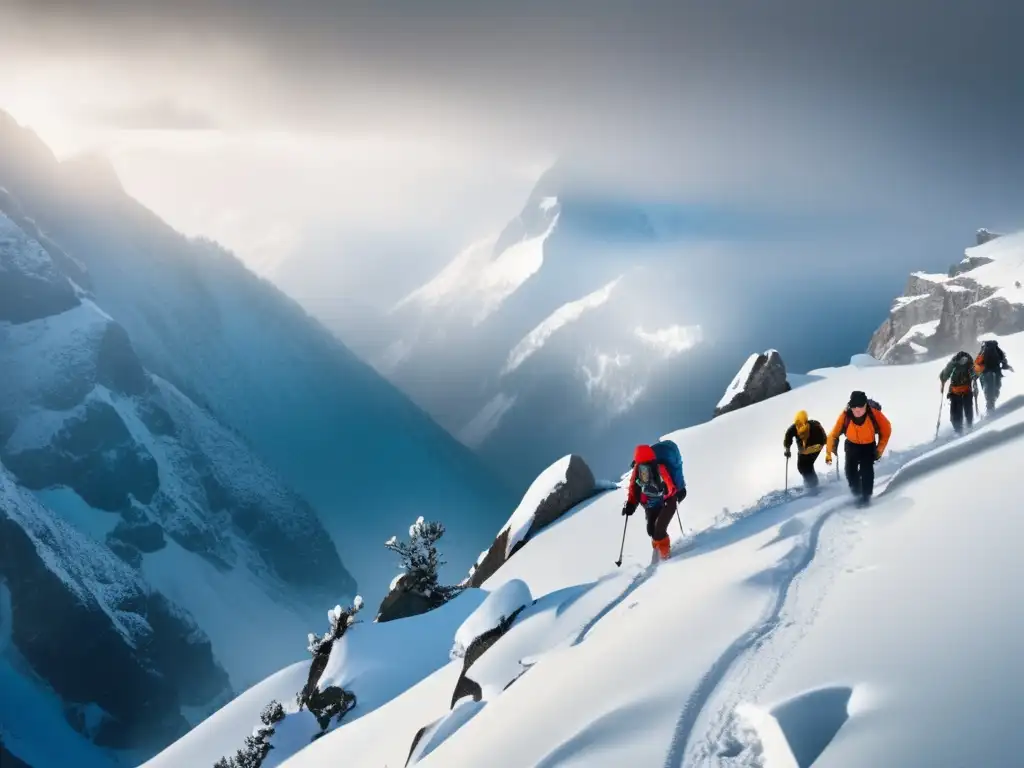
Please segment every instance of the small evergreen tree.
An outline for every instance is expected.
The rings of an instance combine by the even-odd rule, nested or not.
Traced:
[[[417,593],[428,599],[436,607],[442,605],[464,589],[463,585],[445,586],[439,584],[438,569],[446,563],[438,554],[436,543],[444,535],[445,527],[439,522],[426,522],[421,515],[409,529],[409,542],[399,542],[395,535],[384,544],[386,548],[398,554],[401,559],[400,566],[403,572],[392,584],[392,589],[398,588]]]
[[[313,657],[306,684],[298,694],[296,700],[300,710],[308,709],[318,722],[321,730],[314,739],[326,732],[332,721],[340,721],[342,717],[356,705],[356,698],[354,694],[337,686],[329,686],[321,691],[319,687],[320,679],[327,665],[334,642],[343,637],[346,632],[356,621],[355,616],[364,607],[363,598],[356,596],[351,607],[344,609],[338,604],[328,612],[329,630],[321,636],[314,633],[309,633],[307,649]]]
[[[242,748],[237,751],[235,756],[230,758],[222,757],[214,764],[213,768],[260,768],[273,746],[269,742],[275,731],[274,725],[284,719],[285,713],[282,705],[274,699],[262,710],[260,717],[261,725],[256,727],[251,735],[246,737]]]
[[[315,657],[329,651],[334,641],[341,638],[350,626],[356,622],[355,616],[362,608],[364,603],[362,597],[357,595],[351,607],[344,609],[339,605],[328,611],[329,630],[321,636],[314,633],[309,633],[307,650]]]

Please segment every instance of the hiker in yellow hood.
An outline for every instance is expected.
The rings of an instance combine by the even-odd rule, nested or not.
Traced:
[[[791,446],[796,439],[798,453],[797,468],[807,487],[811,489],[816,488],[819,482],[817,474],[814,468],[814,463],[825,446],[827,439],[826,432],[818,421],[809,419],[806,411],[802,410],[795,415],[793,424],[787,429],[784,438],[784,454],[787,459],[791,457]]]

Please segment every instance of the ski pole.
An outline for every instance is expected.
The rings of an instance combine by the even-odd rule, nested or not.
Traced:
[[[624,545],[626,533],[626,529],[628,525],[629,518],[628,514],[625,518],[622,538],[622,542],[620,546],[620,552],[618,560],[615,563],[617,567],[621,567],[624,549]]]
[[[944,394],[945,383],[943,382],[942,386],[940,390],[940,402],[938,412],[935,434],[935,440],[938,441],[939,432],[941,424],[942,409]]]
[[[678,506],[677,505],[676,514],[677,520],[679,524],[681,532],[681,534],[685,539],[685,531],[683,527],[681,522],[681,518],[678,510]]]
[[[785,492],[788,492],[788,471],[790,456],[786,455],[785,460],[785,464],[786,470],[785,475]]]

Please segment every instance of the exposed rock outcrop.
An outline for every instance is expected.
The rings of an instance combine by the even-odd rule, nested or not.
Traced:
[[[557,520],[574,507],[604,490],[597,482],[592,471],[581,456],[572,454],[561,459],[542,473],[527,492],[508,524],[503,528],[490,547],[471,571],[468,581],[469,586],[479,587],[536,534]],[[517,538],[510,547],[510,537]]]
[[[1002,236],[1001,234],[992,232],[985,228],[979,228],[976,232],[976,245],[980,246]]]
[[[757,403],[788,391],[792,388],[787,379],[785,364],[777,350],[768,350],[765,352],[751,355],[730,384],[714,412],[715,417]]]
[[[979,229],[976,246],[967,250],[964,259],[949,269],[947,275],[916,273],[911,276],[903,295],[896,299],[888,317],[872,336],[867,350],[870,355],[886,363],[900,364],[932,359],[977,346],[979,337],[987,333],[1004,334],[1024,330],[1024,291],[1019,286],[1022,275],[1021,258],[1024,254],[1024,241],[1020,235],[1001,236]]]
[[[79,305],[79,299],[71,283],[58,269],[43,247],[32,239],[6,215],[0,214],[0,321],[15,323],[25,323],[65,311]]]
[[[212,628],[208,636],[182,605],[210,606],[210,569],[191,552],[222,569],[248,568],[247,584],[264,586],[263,607],[286,601],[289,613],[355,588],[314,510],[253,454],[244,440],[163,380],[147,373],[125,329],[98,307],[83,288],[84,277],[70,278],[29,220],[0,213],[0,588],[10,597],[12,645],[30,682],[59,697],[69,726],[100,747],[134,750],[143,758],[187,732],[185,706],[201,712],[233,695],[226,669],[235,672],[224,637]],[[168,554],[172,569],[203,569],[190,594],[187,577],[143,576],[145,558],[167,548],[169,539],[184,548]],[[269,658],[267,669],[245,670],[246,676],[270,672],[285,659]],[[13,197],[0,193],[0,211],[17,211]],[[170,582],[179,605],[153,586]],[[30,742],[37,734],[18,731],[15,743]]]
[[[410,617],[425,613],[437,607],[437,603],[419,592],[405,587],[403,583],[404,579],[399,578],[392,588],[382,601],[379,607],[376,621],[381,623]]]
[[[22,656],[67,703],[94,703],[106,714],[92,735],[97,744],[121,748],[149,748],[181,736],[189,728],[179,709],[183,705],[202,705],[227,690],[227,677],[214,658],[209,640],[193,621],[159,594],[151,592],[129,567],[68,525],[56,520],[27,492],[20,489],[0,465],[0,577],[9,589],[13,616],[12,640]]]

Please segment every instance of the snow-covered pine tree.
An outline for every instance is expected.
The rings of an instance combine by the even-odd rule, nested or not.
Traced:
[[[404,591],[413,592],[423,596],[435,607],[439,607],[464,589],[462,585],[444,586],[439,583],[438,569],[446,562],[439,557],[436,545],[446,530],[441,522],[425,521],[421,515],[410,528],[408,542],[401,542],[394,536],[385,543],[386,548],[398,554],[401,559],[400,567],[402,571],[392,584],[392,590],[400,587]]]
[[[274,725],[284,719],[285,713],[282,705],[274,699],[261,712],[260,719],[262,724],[256,727],[251,735],[246,737],[243,748],[239,749],[234,757],[223,757],[215,763],[213,768],[260,768],[272,747],[269,740],[275,733]]]

